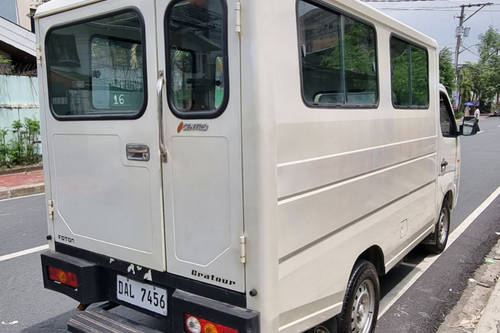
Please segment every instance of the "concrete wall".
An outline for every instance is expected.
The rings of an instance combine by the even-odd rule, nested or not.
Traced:
[[[32,3],[34,2],[31,0],[17,0],[17,9],[19,14],[18,19],[18,24],[26,29],[31,31],[31,24],[30,17],[28,16],[30,13],[30,8],[34,8]]]

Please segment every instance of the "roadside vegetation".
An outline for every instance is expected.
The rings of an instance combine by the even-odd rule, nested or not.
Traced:
[[[469,62],[460,69],[459,74],[459,92],[462,97],[459,109],[463,113],[464,107],[463,103],[470,101],[478,101],[480,109],[482,113],[489,113],[496,110],[500,107],[500,32],[491,26],[484,34],[480,35],[480,42],[478,48],[480,57],[477,63],[473,63]]]
[[[39,149],[39,145],[40,125],[39,121],[29,118],[25,118],[23,122],[19,120],[14,121],[10,128],[0,128],[0,169],[11,168],[18,166],[23,166],[35,164],[41,162],[41,155]],[[11,139],[7,139],[10,135]]]

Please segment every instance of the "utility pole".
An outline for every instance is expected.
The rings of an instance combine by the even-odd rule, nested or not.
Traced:
[[[461,52],[460,50],[462,45],[462,40],[464,29],[463,24],[482,9],[487,6],[493,5],[493,3],[489,2],[488,3],[470,4],[465,5],[461,5],[461,13],[459,17],[459,25],[457,28],[457,42],[455,56],[455,68],[457,75],[458,79],[458,74],[459,56]],[[481,7],[466,18],[465,15],[465,8],[471,8],[474,7]]]
[[[481,10],[487,6],[493,5],[493,3],[489,2],[487,3],[481,3],[475,4],[461,5],[461,13],[459,17],[459,25],[456,31],[457,42],[455,56],[455,70],[456,76],[457,92],[460,94],[461,92],[460,88],[461,86],[461,76],[459,70],[459,56],[461,52],[462,43],[462,39],[464,34],[465,28],[464,30],[463,24]],[[474,7],[480,7],[477,10],[466,18],[465,15],[465,8],[471,8]],[[460,101],[457,106],[461,104],[464,101]],[[459,100],[461,100],[461,96],[459,95]]]

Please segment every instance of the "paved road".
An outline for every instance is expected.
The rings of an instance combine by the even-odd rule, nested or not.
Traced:
[[[380,319],[377,332],[433,332],[448,311],[458,299],[468,277],[479,264],[483,254],[488,251],[496,237],[493,231],[500,231],[500,199],[496,199],[477,219],[474,223],[388,310]],[[0,262],[0,332],[65,332],[65,323],[78,303],[65,296],[43,289],[40,269],[39,254],[35,253]],[[484,132],[474,137],[462,138],[462,175],[461,192],[457,209],[452,214],[452,226],[453,230],[500,185],[500,118],[491,118],[480,123]],[[46,227],[44,219],[45,199],[42,195],[11,200],[0,201],[0,256],[45,244]],[[421,263],[428,259],[420,250],[415,250],[382,280],[383,304],[390,303],[394,292],[403,288],[407,279],[418,272]],[[135,320],[144,321],[148,319],[131,313]],[[117,309],[122,312],[129,310]]]

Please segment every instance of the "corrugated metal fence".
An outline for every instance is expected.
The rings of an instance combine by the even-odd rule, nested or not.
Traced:
[[[23,122],[25,118],[40,120],[38,86],[38,77],[0,75],[0,129],[5,128],[11,129],[11,125],[14,120],[19,120]],[[12,138],[12,133],[10,130],[7,138]]]

